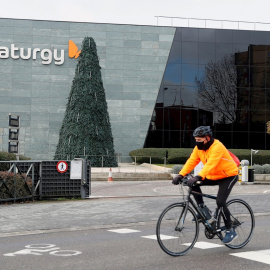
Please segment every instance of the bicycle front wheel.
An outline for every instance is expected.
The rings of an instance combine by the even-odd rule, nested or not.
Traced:
[[[198,221],[194,211],[192,208],[188,207],[185,214],[185,204],[180,203],[176,203],[169,206],[162,212],[158,220],[156,230],[156,234],[158,242],[162,250],[168,254],[172,256],[180,256],[185,254],[188,250],[192,248],[196,242],[198,237],[199,229]]]
[[[225,245],[230,248],[234,249],[238,249],[244,247],[250,240],[252,236],[255,225],[255,220],[253,212],[250,206],[244,201],[240,199],[234,199],[227,202],[227,206],[230,212],[232,226],[237,234],[237,238],[231,243]],[[225,226],[220,214],[218,221],[219,228],[224,228],[221,233],[221,237],[222,239],[225,235]]]

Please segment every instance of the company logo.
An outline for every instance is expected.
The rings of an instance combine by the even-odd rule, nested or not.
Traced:
[[[34,49],[30,48],[24,49],[26,48],[20,48],[15,46],[15,44],[11,44],[10,50],[8,47],[1,46],[0,49],[0,58],[5,59],[10,57],[14,59],[18,59],[20,58],[26,60],[30,59],[31,58],[34,60],[36,60],[39,54],[42,60],[42,64],[47,65],[51,63],[54,58],[54,63],[57,65],[62,65],[64,62],[64,50],[60,50],[60,52],[56,49],[53,50],[47,49],[34,48]]]
[[[69,57],[71,58],[75,58],[76,60],[79,56],[81,52],[81,49],[79,52],[77,45],[71,40],[69,40]]]
[[[15,46],[15,44],[11,44],[10,48],[4,46],[0,46],[0,59],[6,59],[11,57],[13,59],[18,59],[20,58],[24,60],[28,60],[32,58],[34,60],[35,60],[39,57],[40,57],[42,61],[41,62],[42,64],[47,65],[51,64],[54,59],[55,66],[56,65],[62,65],[64,62],[64,50],[53,49],[53,50],[49,49],[31,48],[20,48]],[[71,40],[69,40],[69,47],[68,49],[69,57],[77,59],[78,58],[81,51],[81,49],[79,52],[77,45]]]

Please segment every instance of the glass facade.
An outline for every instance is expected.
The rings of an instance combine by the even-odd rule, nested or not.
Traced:
[[[144,147],[183,148],[194,147],[192,132],[199,125],[210,125],[214,132],[214,137],[222,141],[227,148],[248,149],[270,149],[270,135],[266,134],[266,122],[270,120],[270,32],[261,31],[185,28],[177,28],[153,113],[146,138]]]

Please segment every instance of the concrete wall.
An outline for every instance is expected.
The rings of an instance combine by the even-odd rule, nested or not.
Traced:
[[[53,59],[51,64],[43,64],[39,53],[36,59],[13,59],[10,54],[7,59],[0,59],[0,150],[8,151],[8,117],[9,113],[20,115],[21,125],[19,138],[20,142],[19,150],[21,154],[28,156],[34,159],[49,159],[53,157],[58,140],[59,131],[64,115],[67,100],[71,87],[77,61],[68,57],[68,43],[71,39],[80,49],[82,41],[86,36],[93,37],[96,42],[102,70],[102,77],[106,94],[115,146],[115,152],[120,153],[125,156],[132,150],[142,148],[159,89],[175,32],[175,27],[164,27],[86,23],[0,19],[0,47],[6,47],[11,48],[11,43],[20,49],[25,47],[25,55],[28,48],[50,49],[64,50],[65,62],[61,65],[56,65]]]

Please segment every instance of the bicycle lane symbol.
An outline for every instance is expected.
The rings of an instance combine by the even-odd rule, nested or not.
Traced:
[[[48,253],[51,255],[57,256],[61,256],[63,257],[80,255],[82,252],[74,250],[62,250],[58,247],[57,247],[53,244],[34,244],[30,245],[26,245],[25,248],[27,249],[20,250],[13,253],[2,254],[5,256],[8,256],[13,257],[17,255],[34,255],[38,256],[42,255],[47,252]]]

